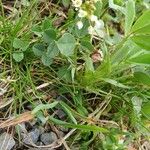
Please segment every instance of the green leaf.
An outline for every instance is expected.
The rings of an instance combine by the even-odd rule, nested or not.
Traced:
[[[45,115],[44,117],[43,112],[39,110],[36,114],[36,116],[42,123],[43,126],[47,121],[49,119],[45,118]]]
[[[80,104],[76,105],[77,106],[76,110],[77,108],[78,113],[84,116],[88,116],[88,112],[86,108]]]
[[[95,4],[96,10],[95,8],[94,14],[99,17],[101,16],[102,12],[102,8],[103,4],[102,1],[97,1]]]
[[[79,117],[77,118],[86,119],[85,115],[84,117],[83,114],[77,112],[72,108],[64,102],[62,101],[60,101],[60,105],[62,102],[63,104],[68,110],[72,112],[73,115]],[[71,92],[70,89],[69,91]]]
[[[17,49],[21,49],[22,51],[26,51],[26,50],[29,46],[29,42],[20,40],[21,39],[15,38],[13,42],[13,47]]]
[[[135,33],[140,34],[150,34],[150,24],[148,25],[147,25],[143,28],[140,29]]]
[[[148,64],[149,66],[150,62],[150,54],[142,54],[144,55],[140,55],[129,60],[132,62],[138,63],[141,64]]]
[[[60,102],[60,104],[65,112],[69,115],[68,116],[74,124],[77,124],[77,122],[72,113],[66,106],[66,104],[62,102]]]
[[[49,109],[51,109],[55,107],[58,103],[58,101],[55,101],[55,102],[48,104],[40,104],[32,110],[32,114],[35,114],[42,110]]]
[[[146,27],[146,26],[150,25],[150,18],[149,20],[150,14],[150,10],[148,10],[144,12],[143,15],[141,15],[137,21],[135,23],[132,28],[132,32],[138,32],[138,30],[142,30],[141,29]]]
[[[52,23],[50,19],[48,18],[47,18],[43,21],[42,26],[42,30],[45,31],[43,30],[47,30],[51,28],[52,28]]]
[[[142,107],[142,112],[144,115],[145,116],[149,119],[150,119],[150,102],[145,103]]]
[[[61,53],[66,56],[72,56],[74,54],[74,50],[76,45],[76,41],[74,37],[74,36],[69,33],[66,33],[58,40],[57,45]]]
[[[114,0],[109,0],[109,7],[113,9],[121,11],[124,15],[125,13],[125,8],[118,5],[114,3]]]
[[[150,35],[146,35],[140,34],[139,35],[135,35],[131,37],[132,41],[134,41],[137,45],[146,50],[150,50]]]
[[[90,71],[86,72],[82,79],[83,84],[86,86],[92,85],[92,87],[94,83],[95,84],[94,86],[99,83],[96,83],[102,80],[100,79],[105,78],[110,75],[111,71],[111,67],[109,54],[108,56],[107,54],[104,60],[101,65],[100,65],[96,68],[94,72]]]
[[[139,72],[134,72],[134,77],[136,80],[137,81],[145,85],[148,85],[149,87],[150,83],[150,75],[148,75],[148,74],[144,72],[141,72],[137,71]]]
[[[128,46],[126,50],[127,50],[128,53],[127,54],[125,58],[125,61],[130,58],[134,58],[132,57],[137,56],[138,53],[141,53],[141,47],[138,46],[134,41],[130,40],[127,41]]]
[[[45,48],[44,44],[40,43],[38,43],[34,45],[32,49],[33,49],[34,54],[37,56],[42,56],[44,54]]]
[[[38,25],[36,25],[32,27],[31,31],[35,34],[40,37],[42,36],[42,30],[40,26]]]
[[[94,72],[94,68],[92,60],[89,56],[86,56],[85,59],[86,65],[86,69],[85,67],[86,71],[90,71]]]
[[[53,58],[57,56],[59,54],[59,50],[56,44],[56,42],[51,42],[53,43],[50,43],[47,49],[47,53],[46,53],[49,58]]]
[[[122,62],[127,56],[130,50],[131,46],[129,45],[130,43],[128,45],[127,41],[123,46],[114,53],[111,57],[112,57],[111,60],[112,64],[118,64]]]
[[[84,18],[83,20],[82,18],[82,22],[84,26],[83,25],[82,29],[78,29],[77,25],[75,23],[74,26],[72,33],[76,36],[80,38],[84,38],[84,37],[89,35],[88,32],[88,28],[90,25],[88,20]]]
[[[58,76],[60,80],[65,80],[67,82],[71,82],[71,71],[69,67],[68,66],[64,66],[60,68],[59,69],[57,73]]]
[[[23,52],[14,52],[13,55],[13,59],[17,62],[19,62],[23,60],[24,56]]]
[[[98,66],[95,72],[95,76],[98,80],[99,82],[101,80],[101,76],[103,78],[104,77],[105,79],[105,77],[110,75],[111,71],[111,69],[112,65],[111,67],[110,56],[108,55],[107,54],[104,60],[101,65]]]
[[[64,7],[69,7],[70,1],[71,0],[62,0],[62,5],[63,3]]]
[[[56,119],[50,116],[49,119],[51,121],[56,124],[64,126],[68,128],[73,128],[82,130],[87,131],[101,132],[105,133],[109,132],[107,129],[96,126],[92,125],[94,126],[90,125],[83,125],[75,124],[67,123],[67,122]]]
[[[126,35],[130,32],[135,16],[135,4],[134,0],[129,0],[126,2],[126,6],[125,21],[125,35]]]
[[[43,38],[46,43],[50,43],[53,42],[56,38],[56,34],[55,30],[51,29],[47,29],[49,30],[45,30],[43,34]]]
[[[80,42],[82,48],[85,50],[89,50],[87,51],[92,52],[94,49],[94,47],[89,40],[81,40],[81,44]]]
[[[130,87],[122,84],[122,83],[117,82],[116,80],[105,78],[102,79],[102,80],[113,85],[118,87],[123,88],[129,89]]]
[[[42,59],[42,63],[46,66],[50,66],[52,64],[53,60],[53,59],[48,57],[46,53],[45,52],[42,56],[41,61]]]

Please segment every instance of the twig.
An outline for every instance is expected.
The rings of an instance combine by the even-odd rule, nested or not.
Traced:
[[[44,83],[36,87],[35,90],[37,90],[44,88],[50,85],[51,84],[53,83],[51,82],[47,83]],[[28,94],[34,92],[34,90],[32,89],[31,89],[27,91]]]

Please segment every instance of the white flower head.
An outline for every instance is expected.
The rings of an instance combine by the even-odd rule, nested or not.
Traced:
[[[104,24],[103,20],[99,19],[98,21],[98,17],[94,15],[91,15],[89,19],[93,22],[95,23],[95,27],[98,29],[99,29],[102,28],[100,29],[104,28]]]
[[[93,35],[103,38],[105,37],[105,33],[104,30],[100,29],[95,29],[95,34]]]
[[[91,26],[88,27],[88,32],[90,35],[94,35],[95,31],[93,27]]]
[[[86,17],[87,16],[87,12],[81,9],[80,8],[78,16],[81,18]]]
[[[72,2],[73,6],[77,8],[81,6],[82,4],[82,0],[72,0]]]
[[[103,20],[99,19],[101,20],[96,20],[95,23],[95,28],[98,29],[103,29],[104,28],[104,24]]]
[[[78,21],[77,24],[76,24],[79,30],[83,28],[83,24],[82,21]]]
[[[98,20],[97,16],[93,15],[91,15],[90,18],[91,21],[94,22],[98,21]]]
[[[80,8],[75,8],[75,11],[78,11],[79,9]]]
[[[97,36],[103,38],[104,38],[105,34],[104,30],[95,28],[96,27],[89,26],[88,31],[89,34],[93,36]]]

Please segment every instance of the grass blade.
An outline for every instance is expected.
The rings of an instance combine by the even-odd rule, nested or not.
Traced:
[[[41,110],[48,109],[50,109],[56,106],[58,103],[56,100],[55,102],[54,102],[50,104],[41,104],[34,108],[32,112],[32,114],[35,114]]]
[[[54,118],[50,116],[49,119],[51,121],[56,124],[65,126],[66,127],[70,128],[74,128],[86,131],[90,131],[101,132],[105,132],[105,133],[109,131],[107,129],[92,125],[81,125],[68,123]]]

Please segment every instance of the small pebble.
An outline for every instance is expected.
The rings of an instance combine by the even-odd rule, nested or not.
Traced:
[[[44,133],[45,131],[45,129],[41,126],[39,126],[40,135]]]
[[[52,144],[52,143],[58,139],[55,133],[54,132],[51,132],[47,133],[43,133],[40,138],[42,142],[46,145]]]
[[[23,140],[23,144],[24,143],[28,145],[32,145],[33,142],[35,144],[37,142],[40,135],[40,130],[36,128],[37,129],[35,129],[30,132],[26,134],[24,134],[26,133],[22,134],[23,138],[22,142]]]
[[[35,144],[38,146],[43,146],[43,143],[39,141]]]
[[[0,137],[0,150],[12,150],[12,149],[15,145],[15,141],[12,136],[12,135],[9,134],[5,132],[6,133],[1,134]]]
[[[65,118],[66,116],[66,115],[63,110],[59,109],[58,108],[56,115],[57,113],[57,116],[61,119]]]

